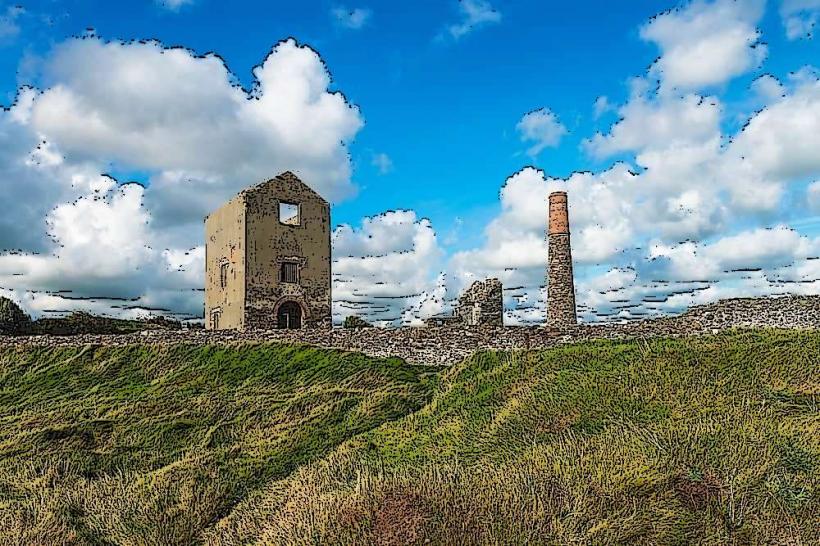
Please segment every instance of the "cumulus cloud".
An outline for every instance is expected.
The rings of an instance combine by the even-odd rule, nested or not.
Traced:
[[[782,198],[792,185],[796,190],[820,174],[817,150],[820,118],[817,73],[803,69],[786,83],[763,81],[768,88],[766,106],[752,116],[741,130],[728,135],[723,132],[724,108],[718,98],[687,94],[677,96],[654,92],[640,82],[633,82],[633,94],[618,110],[620,118],[606,134],[598,134],[584,142],[587,151],[598,159],[619,155],[619,162],[599,172],[577,172],[563,180],[528,167],[509,178],[501,189],[501,212],[489,223],[482,246],[455,255],[449,269],[462,287],[472,279],[491,275],[500,277],[512,290],[505,300],[508,324],[543,320],[541,297],[547,252],[544,239],[548,193],[558,190],[568,191],[579,310],[584,320],[626,319],[666,312],[677,312],[690,305],[732,296],[820,292],[812,258],[818,254],[818,242],[788,227],[788,202]],[[816,203],[816,183],[806,189],[809,204]],[[745,229],[741,228],[770,221],[771,228]]]
[[[820,168],[820,156],[817,152],[820,141],[820,82],[815,75],[797,85],[793,92],[780,98],[750,119],[747,125],[735,139],[729,149],[729,154],[735,162],[744,161],[752,173],[778,181],[786,179],[799,179],[817,173]]]
[[[814,28],[820,15],[820,0],[782,0],[780,10],[780,15],[786,32],[787,38],[791,40],[812,38],[813,34]]]
[[[658,99],[642,94],[634,96],[624,105],[617,110],[620,118],[607,135],[599,134],[584,142],[587,152],[600,159],[622,152],[644,151],[672,147],[682,147],[707,141],[719,132],[721,109],[719,101],[715,98],[705,98],[695,95],[687,95],[681,98]]]
[[[805,196],[806,210],[820,210],[820,140],[820,81],[815,70],[808,66],[782,81],[764,75],[753,82],[747,104],[763,105],[739,131],[727,132],[726,113],[734,105],[721,99],[721,84],[756,67],[764,50],[755,27],[760,18],[761,2],[697,1],[653,19],[642,31],[643,38],[658,44],[661,55],[647,75],[630,80],[630,97],[621,105],[595,102],[599,114],[615,108],[619,119],[610,128],[583,141],[586,152],[599,161],[617,158],[616,163],[596,172],[577,172],[564,179],[530,167],[511,175],[501,188],[498,214],[486,226],[482,243],[446,258],[432,224],[414,211],[392,211],[364,219],[359,226],[342,225],[333,232],[334,320],[356,313],[380,324],[417,324],[422,318],[448,309],[454,297],[473,281],[494,275],[503,281],[507,324],[544,321],[547,195],[558,189],[569,193],[579,309],[584,320],[629,319],[732,296],[820,292],[819,242],[794,229],[786,197]],[[284,170],[292,170],[330,200],[353,194],[348,146],[363,124],[360,112],[339,93],[330,91],[330,76],[319,55],[291,40],[279,44],[255,71],[252,89],[243,89],[220,59],[152,43],[109,43],[91,38],[60,44],[45,62],[41,89],[22,88],[14,105],[0,113],[0,191],[20,205],[0,219],[0,292],[14,297],[35,313],[82,308],[130,316],[154,308],[195,315],[202,313],[202,216],[242,188]],[[542,109],[522,118],[518,129],[535,154],[559,142],[566,130],[552,112]],[[449,32],[456,38],[478,25],[499,21],[487,2],[462,2],[463,29]],[[103,172],[147,172],[147,185],[123,184]],[[392,164],[386,154],[374,154],[371,164],[382,172]]]
[[[347,145],[363,125],[360,113],[339,93],[329,93],[330,76],[319,55],[291,39],[277,45],[261,65],[254,69],[255,83],[250,93],[240,88],[222,60],[212,55],[198,57],[188,50],[164,47],[157,43],[122,43],[83,38],[60,45],[45,67],[47,87],[35,100],[31,112],[31,127],[49,141],[57,142],[63,152],[77,159],[104,158],[129,169],[153,172],[146,200],[158,225],[198,224],[206,214],[244,187],[286,170],[294,171],[327,199],[337,199],[352,195],[351,169]]]
[[[721,238],[709,244],[698,244],[691,241],[671,246],[656,244],[649,249],[649,259],[664,262],[663,269],[666,279],[675,280],[714,280],[720,278],[722,274],[744,269],[774,269],[791,264],[797,259],[804,259],[810,257],[816,248],[813,242],[786,226],[778,226],[771,229],[757,229]]]
[[[329,92],[330,76],[319,55],[291,40],[280,43],[254,72],[255,82],[250,92],[242,89],[220,59],[212,55],[201,57],[185,49],[168,49],[157,43],[119,43],[87,38],[60,44],[45,64],[42,90],[22,88],[14,105],[0,113],[0,163],[5,176],[0,179],[0,191],[18,204],[0,219],[0,286],[36,311],[61,299],[66,305],[51,310],[68,309],[83,301],[96,309],[108,302],[111,311],[120,314],[138,309],[161,308],[178,313],[199,315],[202,311],[202,217],[240,189],[285,170],[292,170],[328,198],[348,196],[353,190],[347,145],[363,124],[360,114],[339,92]],[[148,172],[148,187],[120,183],[102,174],[114,170]]]
[[[545,148],[558,146],[563,136],[567,134],[567,129],[550,109],[542,108],[525,114],[517,124],[516,128],[523,142],[534,142],[533,146],[526,151],[531,156],[536,156]]]
[[[488,0],[459,0],[459,8],[461,19],[458,23],[450,25],[447,29],[452,38],[459,39],[480,27],[501,22],[502,17],[501,13],[494,8]]]
[[[438,243],[437,236],[429,220],[419,219],[414,211],[401,210],[386,212],[376,216],[364,218],[359,228],[344,224],[335,229],[332,237],[333,255],[332,271],[333,277],[333,304],[334,320],[339,321],[350,315],[357,315],[380,325],[416,324],[422,319],[444,310],[444,279],[433,272],[440,270],[443,253]]]
[[[372,17],[372,10],[365,8],[354,8],[350,9],[342,6],[331,9],[331,14],[336,24],[342,27],[354,30],[362,29]]]
[[[756,27],[763,14],[766,0],[697,0],[689,4],[658,15],[641,28],[641,38],[657,44],[662,53],[650,70],[661,80],[662,88],[689,91],[722,84],[760,65],[767,53],[767,47],[760,42],[760,33]]]

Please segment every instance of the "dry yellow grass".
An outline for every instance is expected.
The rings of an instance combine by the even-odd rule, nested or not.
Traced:
[[[441,371],[316,349],[261,346],[228,348],[102,349],[70,353],[0,354],[0,537],[18,544],[774,544],[820,544],[817,494],[820,472],[820,333],[767,331],[673,340],[589,343],[540,352],[482,353],[451,369]]]

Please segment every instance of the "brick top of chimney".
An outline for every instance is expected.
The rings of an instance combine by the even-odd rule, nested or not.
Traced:
[[[567,203],[567,193],[562,191],[558,191],[549,194],[549,234],[569,234],[568,206]]]

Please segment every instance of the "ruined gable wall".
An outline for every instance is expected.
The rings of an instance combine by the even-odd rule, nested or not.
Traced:
[[[303,307],[303,321],[306,326],[331,326],[330,231],[329,205],[296,179],[284,175],[245,192],[247,211],[247,236],[246,327],[252,329],[268,329],[276,327],[276,308],[285,300],[298,301]],[[294,258],[300,265],[299,284],[279,283],[279,274],[282,261]],[[299,204],[300,225],[284,225],[279,220],[279,201]]]

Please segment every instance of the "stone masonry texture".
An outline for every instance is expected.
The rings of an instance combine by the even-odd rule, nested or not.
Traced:
[[[570,238],[567,196],[566,192],[555,192],[549,195],[548,245],[548,265],[547,324],[552,327],[559,328],[569,327],[577,324],[572,260]]]
[[[428,365],[454,365],[479,350],[524,350],[549,348],[556,345],[595,339],[628,339],[667,336],[673,337],[715,333],[734,328],[776,328],[820,330],[820,296],[785,296],[773,298],[752,298],[727,300],[693,308],[681,315],[614,324],[610,323],[583,325],[561,329],[545,328],[541,326],[525,327],[478,327],[456,326],[444,328],[427,327],[388,329],[375,328],[349,329],[342,328],[256,331],[209,331],[205,330],[173,331],[152,330],[136,334],[117,335],[41,336],[0,336],[0,346],[34,347],[71,346],[120,346],[131,345],[164,346],[176,344],[231,344],[269,342],[306,344],[319,347],[359,352],[375,357],[399,357],[413,364]]]
[[[455,314],[461,318],[463,324],[469,326],[503,326],[503,290],[501,282],[495,278],[490,278],[484,281],[475,281],[462,295],[459,299]]]
[[[331,324],[331,276],[330,205],[292,173],[286,172],[272,179],[242,191],[206,219],[206,246],[205,327],[210,330],[232,329],[237,330],[272,329],[278,327],[279,311],[289,305],[290,315],[298,315],[301,326],[330,328]],[[297,213],[293,221],[280,217],[280,204],[295,208]],[[283,279],[284,263],[295,270],[295,278]]]

